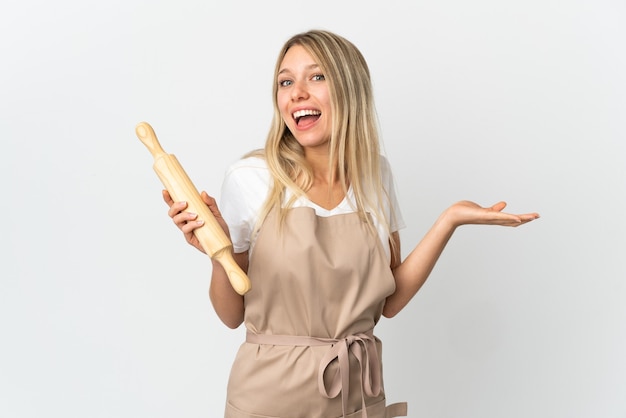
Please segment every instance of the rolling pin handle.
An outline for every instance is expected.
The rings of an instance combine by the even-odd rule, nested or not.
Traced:
[[[155,160],[161,156],[165,155],[165,152],[161,146],[151,125],[146,122],[140,122],[135,129],[137,136],[141,141],[148,149],[153,156]]]

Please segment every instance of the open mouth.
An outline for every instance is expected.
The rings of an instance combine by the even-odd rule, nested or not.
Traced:
[[[301,110],[294,112],[292,116],[295,121],[297,126],[308,124],[312,123],[318,120],[321,114],[321,111],[312,109],[304,109],[306,110]]]

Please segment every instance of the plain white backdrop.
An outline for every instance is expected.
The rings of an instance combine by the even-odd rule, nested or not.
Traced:
[[[469,199],[486,206],[505,199],[512,213],[539,211],[541,219],[518,229],[475,226],[459,228],[425,286],[397,318],[381,320],[376,332],[383,341],[386,391],[390,402],[408,400],[410,417],[447,418],[626,418],[626,80],[626,5],[622,0],[436,1],[198,1],[55,1],[3,0],[0,6],[0,179],[2,183],[0,276],[0,416],[7,418],[186,418],[222,416],[229,367],[243,336],[243,326],[233,332],[220,323],[207,300],[211,261],[187,245],[167,215],[150,154],[135,136],[134,126],[144,120],[152,124],[165,150],[176,155],[198,187],[218,197],[224,169],[246,151],[263,146],[270,119],[273,64],[281,44],[292,34],[314,28],[331,29],[356,43],[371,66],[385,152],[393,166],[406,226],[402,233],[404,255],[414,247],[441,211],[456,200]]]

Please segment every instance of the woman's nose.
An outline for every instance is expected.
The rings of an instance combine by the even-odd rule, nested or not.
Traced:
[[[304,99],[308,97],[308,92],[305,83],[301,81],[296,81],[293,85],[291,95],[292,93],[292,100],[295,100],[293,101]]]

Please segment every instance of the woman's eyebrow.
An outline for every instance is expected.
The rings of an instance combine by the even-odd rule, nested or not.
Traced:
[[[314,64],[307,65],[305,68],[306,70],[310,70],[319,68],[319,65],[314,63]],[[277,73],[280,74],[287,73],[292,71],[288,68],[283,68]]]

